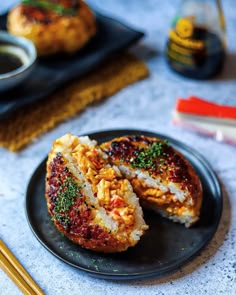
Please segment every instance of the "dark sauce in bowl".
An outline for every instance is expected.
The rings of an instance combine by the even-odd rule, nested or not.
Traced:
[[[29,63],[29,57],[27,53],[24,49],[24,48],[13,43],[0,41],[0,75],[4,75],[16,70]]]
[[[0,52],[0,74],[7,74],[7,73],[15,70],[22,66],[23,64],[22,60],[21,60],[17,55],[6,52]]]
[[[37,53],[34,44],[29,40],[25,38],[19,37],[14,36],[4,31],[0,31],[0,101],[3,96],[1,93],[15,87],[27,79],[30,75],[34,69],[35,63],[37,57]]]

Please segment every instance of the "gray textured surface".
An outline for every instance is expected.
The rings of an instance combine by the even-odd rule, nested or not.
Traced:
[[[97,6],[108,13],[117,17],[138,28],[142,29],[147,33],[147,37],[137,46],[133,50],[146,61],[152,73],[149,78],[125,89],[103,102],[90,107],[84,112],[60,125],[52,131],[42,136],[23,151],[17,154],[13,154],[0,148],[0,236],[19,259],[48,295],[75,294],[138,294],[174,294],[235,294],[236,284],[236,253],[235,249],[236,219],[236,148],[189,132],[176,127],[171,124],[171,114],[176,97],[181,96],[185,97],[191,94],[201,96],[213,101],[236,105],[236,40],[235,36],[236,20],[236,8],[234,0],[223,1],[227,24],[229,53],[224,71],[217,79],[201,82],[184,79],[172,73],[166,65],[163,56],[163,50],[169,25],[179,1],[141,0],[93,1]],[[224,194],[224,206],[223,215],[217,232],[211,242],[197,258],[173,274],[161,279],[156,278],[127,282],[115,282],[92,278],[65,264],[57,259],[45,250],[32,234],[27,223],[24,210],[25,192],[30,176],[49,150],[53,140],[69,131],[76,134],[121,127],[133,127],[166,134],[184,142],[200,151],[208,160],[217,174],[223,186]],[[21,294],[9,278],[0,269],[0,295],[6,295]]]

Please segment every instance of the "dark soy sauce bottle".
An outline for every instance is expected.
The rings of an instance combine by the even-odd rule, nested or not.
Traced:
[[[219,0],[182,0],[182,5],[179,12],[175,18],[169,33],[169,37],[166,48],[166,58],[169,65],[174,71],[186,77],[197,79],[208,79],[218,74],[222,70],[225,58],[225,26],[224,17]]]

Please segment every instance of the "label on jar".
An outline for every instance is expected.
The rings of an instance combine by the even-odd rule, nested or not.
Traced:
[[[224,58],[224,49],[223,44],[219,37],[214,33],[209,31],[206,27],[194,25],[191,21],[191,19],[186,18],[182,18],[177,20],[175,27],[169,31],[169,39],[167,43],[166,53],[168,62],[174,70],[188,77],[201,78],[209,77],[220,69]]]
[[[177,21],[175,30],[173,29],[172,28],[169,32],[169,42],[167,52],[167,53],[171,59],[172,58],[182,63],[192,65],[190,64],[194,64],[194,62],[192,56],[193,52],[196,51],[200,50],[204,50],[205,45],[203,41],[202,40],[198,40],[194,38],[195,29],[194,26],[190,20],[186,18],[182,18]]]

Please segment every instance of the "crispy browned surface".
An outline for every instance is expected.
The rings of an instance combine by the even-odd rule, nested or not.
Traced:
[[[37,49],[38,55],[43,56],[58,53],[73,53],[77,51],[86,44],[89,39],[96,33],[96,24],[94,15],[84,1],[78,0],[79,1],[65,0],[58,0],[54,2],[61,4],[66,8],[73,8],[77,13],[74,15],[62,15],[53,11],[31,6],[20,4],[11,10],[8,16],[8,31],[14,35],[25,37],[33,41]]]
[[[124,245],[120,244],[118,240],[106,231],[99,224],[95,225],[91,225],[90,223],[93,218],[93,208],[85,202],[85,195],[78,196],[77,200],[67,214],[70,218],[69,223],[66,219],[65,214],[61,213],[62,218],[59,220],[55,219],[55,214],[54,210],[59,188],[65,179],[69,177],[73,177],[66,166],[65,161],[61,155],[59,155],[54,158],[52,162],[48,163],[47,168],[46,196],[47,202],[48,210],[54,221],[54,223],[58,230],[74,242],[86,248],[98,251],[113,252],[115,248],[116,251],[123,250]],[[79,195],[82,192],[78,192]]]
[[[146,184],[136,176],[129,177],[135,191],[140,198],[143,206],[160,211],[163,215],[172,216],[174,215],[179,217],[187,211],[197,220],[199,215],[202,201],[202,190],[201,183],[198,176],[191,165],[184,156],[163,141],[159,139],[142,136],[123,136],[125,137],[116,138],[109,142],[103,143],[101,146],[102,150],[108,154],[110,161],[114,164],[119,166],[122,165],[126,167],[131,171],[136,171],[137,169],[147,174],[153,178],[160,178],[162,185],[167,186],[170,182],[174,184],[176,188],[184,192],[186,196],[185,200],[181,201],[176,198],[172,192],[164,192],[157,188],[154,188]],[[138,156],[144,150],[149,148],[154,142],[161,143],[162,147],[161,150],[162,150],[161,154],[156,156],[155,161],[149,166],[144,168],[135,166],[132,164]]]
[[[58,230],[74,242],[85,248],[96,251],[107,252],[117,252],[124,251],[129,247],[134,245],[139,241],[131,239],[130,234],[134,229],[136,223],[134,212],[135,209],[133,205],[128,203],[124,197],[127,189],[128,180],[122,178],[121,174],[106,166],[104,160],[94,148],[89,148],[85,145],[77,145],[76,137],[73,141],[69,136],[65,139],[71,140],[70,148],[73,150],[74,159],[78,161],[81,171],[89,184],[98,203],[92,204],[86,196],[83,189],[85,182],[79,181],[77,177],[70,171],[70,164],[62,154],[55,151],[59,145],[63,145],[63,141],[57,141],[49,155],[47,165],[46,192],[46,197],[48,210]],[[98,218],[96,208],[103,207],[111,218],[118,223],[119,229],[114,231],[109,229],[102,219]],[[66,208],[58,205],[60,200],[60,196],[66,192],[66,195],[63,204],[69,204]],[[143,233],[147,229],[146,225],[139,226],[139,230],[143,229]],[[72,200],[70,192],[76,192]]]

